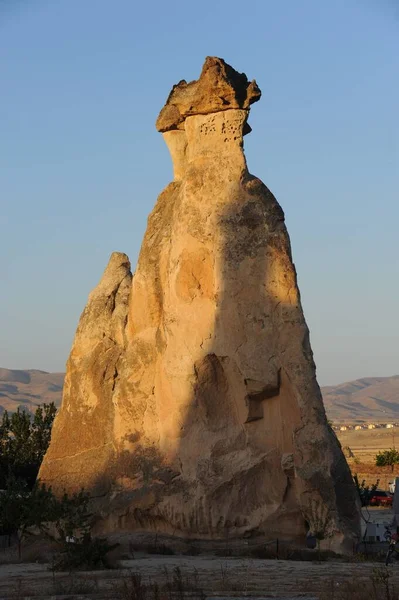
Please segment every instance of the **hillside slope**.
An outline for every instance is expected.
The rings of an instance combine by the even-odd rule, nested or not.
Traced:
[[[0,414],[6,410],[10,412],[16,411],[18,407],[24,408],[34,413],[38,404],[54,402],[58,407],[61,402],[64,373],[48,373],[44,371],[36,370],[13,370],[0,368]]]
[[[399,375],[391,377],[383,377],[365,378],[340,384],[336,386],[327,386],[322,389],[324,402],[329,420],[336,422],[382,422],[399,421]],[[61,402],[64,373],[50,373],[38,370],[12,370],[0,368],[0,415],[5,409],[12,412],[20,406],[34,413],[37,404],[53,402],[58,406]]]
[[[399,421],[399,375],[389,377],[380,377],[364,378],[334,386],[329,386],[322,388],[324,402],[328,418],[336,422],[354,422],[358,421],[375,422],[382,422]]]

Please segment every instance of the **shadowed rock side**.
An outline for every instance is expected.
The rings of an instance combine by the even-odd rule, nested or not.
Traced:
[[[107,471],[115,454],[116,443],[113,425],[115,414],[113,395],[118,374],[117,365],[126,344],[125,329],[132,276],[128,257],[124,254],[114,252],[111,257],[100,283],[89,296],[88,302],[81,316],[67,365],[62,404],[54,423],[52,433],[52,440],[41,469],[40,478],[51,483],[56,490],[77,490],[84,486],[87,490],[98,483],[98,474]]]
[[[250,98],[260,97],[260,90],[219,59],[207,59],[200,80],[187,85],[202,90],[205,84],[213,91],[209,98],[227,96],[226,82],[234,81],[233,91],[242,103],[226,110],[216,102],[204,109],[204,93],[191,95],[189,112],[179,107],[178,127],[167,129],[163,134],[173,160],[175,179],[161,194],[149,219],[128,301],[131,278],[126,255],[114,254],[80,321],[69,363],[63,401],[40,477],[60,489],[90,488],[97,497],[102,529],[150,529],[187,537],[219,538],[255,535],[303,540],[307,529],[323,528],[333,536],[334,547],[343,547],[359,534],[359,513],[351,476],[339,444],[327,424],[300,299],[283,212],[271,192],[247,170],[243,149]],[[167,105],[175,100],[176,91],[171,93]]]

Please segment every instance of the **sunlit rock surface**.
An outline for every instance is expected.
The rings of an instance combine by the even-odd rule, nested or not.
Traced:
[[[87,488],[96,498],[102,529],[155,530],[179,536],[216,539],[252,535],[287,538],[303,542],[308,528],[314,531],[322,524],[334,547],[349,547],[359,531],[359,514],[350,473],[336,438],[327,424],[301,304],[283,211],[268,188],[248,171],[242,145],[251,103],[260,98],[259,87],[217,58],[207,58],[199,81],[175,86],[157,121],[172,156],[175,178],[160,195],[149,218],[134,278],[125,254],[114,253],[97,288],[92,292],[80,321],[68,363],[63,401],[39,477],[58,491]]]

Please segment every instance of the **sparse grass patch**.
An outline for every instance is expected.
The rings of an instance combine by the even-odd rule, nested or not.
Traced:
[[[391,580],[392,576],[390,569],[385,567],[376,567],[372,569],[371,574],[367,577],[362,576],[358,573],[354,572],[351,578],[342,580],[335,578],[328,579],[322,586],[317,589],[307,586],[307,592],[317,594],[320,600],[399,600],[399,593]]]
[[[112,597],[116,600],[205,600],[206,597],[199,585],[198,575],[196,571],[184,576],[180,568],[176,566],[171,573],[165,567],[163,570],[163,581],[160,583],[149,581],[145,583],[140,572],[132,572],[127,575],[122,575],[113,586],[113,593]]]
[[[98,582],[96,578],[86,576],[77,576],[71,573],[67,577],[57,578],[53,577],[52,593],[57,596],[88,594],[94,593],[98,591]]]

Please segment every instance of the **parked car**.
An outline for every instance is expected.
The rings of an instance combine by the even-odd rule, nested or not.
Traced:
[[[383,490],[375,490],[372,494],[369,502],[371,506],[392,506],[392,504],[393,500],[391,495],[385,491]]]

